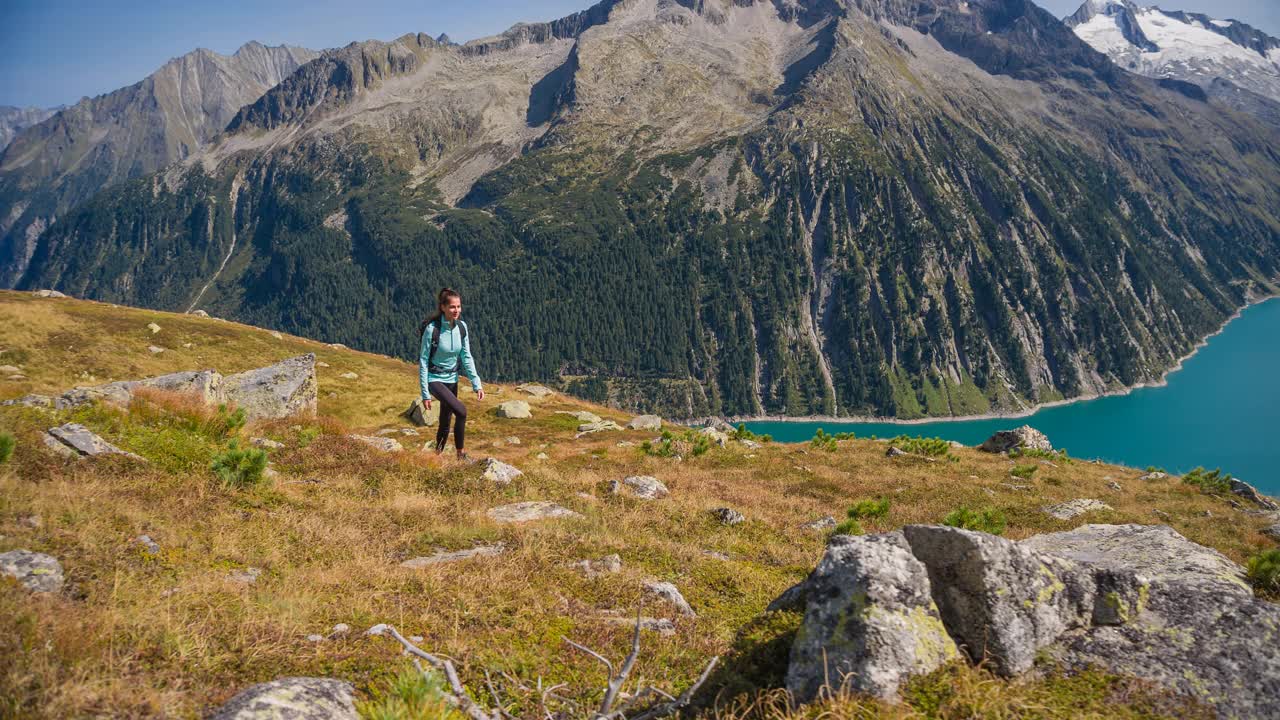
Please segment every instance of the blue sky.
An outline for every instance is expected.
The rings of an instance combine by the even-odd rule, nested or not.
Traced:
[[[101,94],[137,82],[170,59],[202,46],[226,54],[253,39],[270,45],[289,44],[319,49],[344,45],[355,40],[395,38],[408,32],[446,33],[459,42],[500,32],[516,22],[555,19],[591,5],[593,0],[471,0],[467,1],[409,0],[223,0],[206,4],[151,0],[124,2],[73,0],[0,0],[0,104],[50,106],[77,101],[81,96]],[[1234,17],[1280,36],[1280,0],[1160,0],[1168,8],[1202,11],[1217,17]],[[1082,0],[1036,0],[1059,17],[1073,11]]]

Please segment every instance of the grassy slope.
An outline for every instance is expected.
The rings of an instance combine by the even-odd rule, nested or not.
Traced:
[[[893,499],[888,518],[862,522],[869,532],[937,521],[957,505],[996,506],[1007,512],[1012,539],[1092,522],[1156,522],[1154,508],[1168,513],[1175,529],[1240,561],[1265,543],[1260,521],[1174,481],[1140,482],[1136,470],[1079,461],[1038,468],[1029,491],[1005,487],[1013,461],[961,448],[956,462],[885,458],[882,442],[843,440],[834,452],[776,443],[754,451],[735,443],[680,462],[616,443],[649,439],[653,433],[625,431],[573,439],[575,421],[552,411],[586,409],[625,422],[618,412],[559,396],[533,401],[533,420],[502,420],[493,413],[497,403],[523,394],[496,385],[483,403],[468,393],[470,453],[500,457],[527,472],[507,489],[496,489],[479,480],[479,470],[419,453],[382,454],[344,436],[402,425],[396,415],[416,393],[415,369],[407,363],[212,319],[0,291],[0,364],[21,365],[29,381],[0,381],[0,399],[86,384],[82,370],[101,382],[209,366],[229,374],[309,351],[321,359],[319,416],[266,423],[241,432],[286,442],[271,458],[280,475],[271,489],[236,493],[217,486],[206,466],[226,438],[209,428],[211,411],[170,396],[152,395],[126,410],[98,407],[63,413],[0,407],[0,427],[19,436],[14,459],[0,468],[0,552],[24,547],[60,557],[71,588],[58,597],[31,597],[7,582],[0,585],[0,710],[0,716],[196,716],[251,683],[289,674],[347,677],[366,693],[404,666],[390,640],[361,637],[360,631],[381,621],[425,638],[424,647],[456,657],[473,683],[490,667],[528,681],[567,682],[577,700],[597,699],[602,685],[598,664],[565,648],[565,635],[620,659],[629,631],[608,621],[607,613],[633,614],[643,578],[674,581],[700,616],[678,620],[676,637],[647,636],[636,676],[673,692],[693,678],[710,655],[737,649],[719,683],[742,689],[777,682],[777,654],[796,618],[758,618],[771,598],[812,569],[826,538],[797,526],[874,495]],[[914,683],[910,705],[894,709],[857,699],[839,703],[838,716],[1038,714],[1049,717],[1167,714],[1194,710],[1100,673],[1007,683],[959,666]],[[110,440],[151,460],[146,466],[111,459],[58,461],[39,444],[38,432],[68,419],[84,422]],[[544,498],[582,512],[582,519],[501,526],[486,520],[487,507]],[[402,558],[501,540],[511,549],[501,557],[413,570],[399,568]],[[602,483],[634,474],[653,474],[669,486],[672,497],[655,502],[605,496]],[[1043,504],[1079,497],[1101,498],[1116,509],[1061,523],[1038,511]],[[621,574],[586,580],[569,563],[612,553],[623,557]],[[732,528],[717,525],[706,511],[725,504],[743,511],[749,522]],[[755,711],[723,710],[716,717],[791,717],[767,697]],[[342,621],[353,626],[352,637],[315,644],[304,638]],[[253,587],[227,581],[229,571],[250,566],[266,571]],[[149,557],[129,539],[145,532],[163,547],[161,555]],[[536,699],[512,693],[521,713],[536,713]],[[474,338],[479,368],[485,367],[484,338]],[[32,512],[44,520],[35,530],[18,521]],[[651,600],[645,614],[677,617]],[[495,440],[513,435],[522,443],[495,447]],[[152,343],[169,349],[156,356],[145,350]]]

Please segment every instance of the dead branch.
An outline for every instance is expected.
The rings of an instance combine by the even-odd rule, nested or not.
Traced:
[[[503,714],[501,710],[492,715],[486,712],[471,699],[465,687],[461,682],[451,661],[437,657],[422,650],[403,636],[392,625],[380,624],[369,629],[365,634],[372,635],[389,634],[403,646],[407,652],[426,661],[444,674],[452,693],[444,692],[446,699],[461,710],[472,720],[503,720]],[[415,661],[415,665],[422,671],[420,664]]]

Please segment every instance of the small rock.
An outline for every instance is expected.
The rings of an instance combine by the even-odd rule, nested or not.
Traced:
[[[520,438],[516,436],[508,436],[503,440],[506,444],[518,446],[522,444]]]
[[[886,453],[885,453],[887,457],[899,457],[909,455],[906,452],[894,446],[887,447]]]
[[[161,331],[161,327],[157,323],[152,322],[147,325],[147,327],[153,335],[158,333]]]
[[[227,580],[238,584],[249,585],[256,584],[257,579],[261,576],[262,570],[255,567],[248,567],[242,570],[237,570],[230,572],[227,576]]]
[[[359,378],[358,374],[354,372],[349,371],[339,375],[340,378],[350,380],[354,380]]]
[[[501,418],[514,419],[527,419],[532,417],[529,404],[525,401],[519,400],[511,400],[499,404],[497,408],[497,416]]]
[[[748,439],[744,439],[739,441],[743,446],[749,449],[759,449],[763,447],[763,445],[756,441]]]
[[[718,551],[706,550],[701,550],[703,555],[709,558],[722,561],[729,561],[731,558],[726,554]]]
[[[522,471],[511,465],[491,457],[484,460],[484,470],[482,474],[482,479],[492,482],[498,485],[509,485],[514,479],[523,475]]]
[[[0,375],[7,375],[18,374],[22,372],[20,368],[10,365],[0,365]]]
[[[1163,480],[1169,476],[1165,472],[1153,471],[1145,474],[1139,477],[1138,480],[1143,481]]]
[[[676,628],[674,624],[671,620],[663,618],[664,619],[645,617],[639,618],[639,624],[642,630],[656,632],[660,635],[665,636],[672,636],[676,634]],[[611,624],[633,628],[636,624],[637,620],[620,617],[608,617],[604,619]]]
[[[194,347],[194,343],[186,342],[188,343],[183,343],[182,346],[185,349],[190,349]]]
[[[156,555],[161,552],[161,548],[149,535],[140,535],[133,539],[133,542],[141,546],[144,552],[149,555]]]
[[[1042,508],[1044,512],[1059,520],[1070,520],[1078,516],[1089,512],[1114,509],[1107,504],[1095,499],[1081,498]]]
[[[448,552],[439,552],[433,555],[417,557],[400,563],[401,567],[415,569],[441,564],[456,562],[473,558],[490,557],[495,557],[505,552],[505,546],[500,543],[495,545],[481,546],[464,550]]]
[[[209,318],[209,314],[205,311],[201,309],[197,309],[188,314],[195,316],[205,318]]]
[[[593,578],[607,574],[614,574],[621,571],[622,563],[620,556],[616,554],[612,554],[594,560],[586,559],[575,562],[571,565],[588,578]]]
[[[66,298],[66,295],[58,291],[45,289],[37,290],[31,293],[37,297],[55,299],[60,298]]]
[[[165,352],[165,349],[154,345],[150,345],[147,349],[151,354],[159,354]]]
[[[327,362],[319,361],[316,362],[316,367],[321,368],[329,368],[330,366]]]
[[[1262,530],[1262,533],[1280,542],[1280,522],[1273,525]]]
[[[662,599],[673,605],[680,614],[690,617],[697,617],[695,613],[675,585],[669,582],[664,582],[653,580],[647,580],[642,584],[645,591]]]
[[[660,430],[662,426],[662,421],[660,417],[655,415],[639,415],[628,422],[627,428],[634,430]]]
[[[826,516],[821,518],[802,524],[801,529],[813,531],[824,531],[834,529],[838,524],[836,519],[832,516]]]
[[[519,523],[546,519],[567,518],[581,518],[581,514],[549,501],[531,501],[517,503],[496,507],[487,511],[487,516],[495,522],[506,523]]]
[[[251,444],[257,447],[272,450],[282,449],[286,446],[282,443],[267,438],[253,437],[249,440]]]
[[[75,423],[68,423],[49,430],[45,436],[45,444],[52,448],[49,439],[68,448],[78,456],[94,456],[110,454],[119,454],[137,460],[145,462],[143,458],[123,450],[105,441],[82,425]]]
[[[1235,478],[1231,478],[1230,483],[1230,491],[1236,495],[1265,509],[1272,510],[1280,510],[1280,506],[1273,500],[1261,494],[1250,484]]]
[[[1153,509],[1153,514],[1165,521],[1172,521],[1172,516],[1168,513],[1159,509]]]
[[[745,521],[745,517],[739,512],[733,509],[726,507],[721,507],[711,511],[711,513],[721,524],[731,526],[739,524]]]
[[[340,343],[329,343],[328,347],[339,350],[344,350],[348,348]]]
[[[1109,490],[1110,489],[1118,492],[1123,490],[1123,488],[1118,482],[1112,481],[1108,483]]]
[[[603,431],[619,431],[624,429],[612,420],[600,420],[595,422],[590,422],[579,425],[577,434],[575,437],[579,438],[585,435]]]
[[[322,642],[326,639],[324,636],[317,634],[311,634],[306,637],[308,642],[317,643]]]
[[[626,440],[616,442],[616,447],[624,448],[636,446],[634,442]]]
[[[252,686],[235,696],[212,715],[208,720],[359,720],[354,704],[354,687],[348,682],[327,678],[288,677]]]
[[[274,339],[281,340],[283,339],[283,335],[277,331],[271,331],[270,334]]]
[[[1025,425],[1013,430],[996,432],[977,449],[982,451],[996,453],[1005,453],[1015,449],[1025,448],[1037,450],[1052,451],[1052,445],[1044,434],[1028,425]]]
[[[19,526],[31,529],[37,529],[41,528],[43,524],[41,516],[37,514],[27,514],[18,516],[17,523]]]
[[[591,423],[600,422],[601,420],[600,416],[588,411],[556,411],[556,414],[568,415],[577,419],[582,423]]]
[[[544,452],[539,452],[535,457],[535,459],[540,460],[548,460],[549,456]]]
[[[554,391],[544,386],[536,384],[524,384],[517,386],[517,390],[525,393],[537,398],[543,398],[548,396],[555,395]]]
[[[32,592],[57,592],[63,587],[64,581],[63,569],[57,559],[46,554],[20,549],[0,554],[0,574],[15,578],[23,587]]]
[[[348,437],[359,441],[384,452],[400,452],[404,449],[400,442],[392,438],[352,434]]]
[[[622,483],[630,489],[636,497],[648,500],[654,500],[667,497],[670,493],[665,485],[652,476],[630,476],[623,479]]]
[[[726,447],[730,436],[724,431],[715,427],[709,426],[698,429],[698,433],[707,436],[720,447]]]
[[[329,638],[335,639],[347,636],[350,632],[351,629],[349,625],[345,623],[337,623],[330,630]]]

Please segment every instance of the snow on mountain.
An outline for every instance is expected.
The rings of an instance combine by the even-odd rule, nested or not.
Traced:
[[[1199,14],[1163,10],[1157,7],[1141,7],[1128,0],[1087,0],[1077,12],[1064,20],[1081,39],[1122,67],[1139,74],[1157,78],[1170,78],[1192,82],[1212,91],[1224,87],[1221,80],[1280,103],[1280,41],[1236,20],[1219,20]]]

